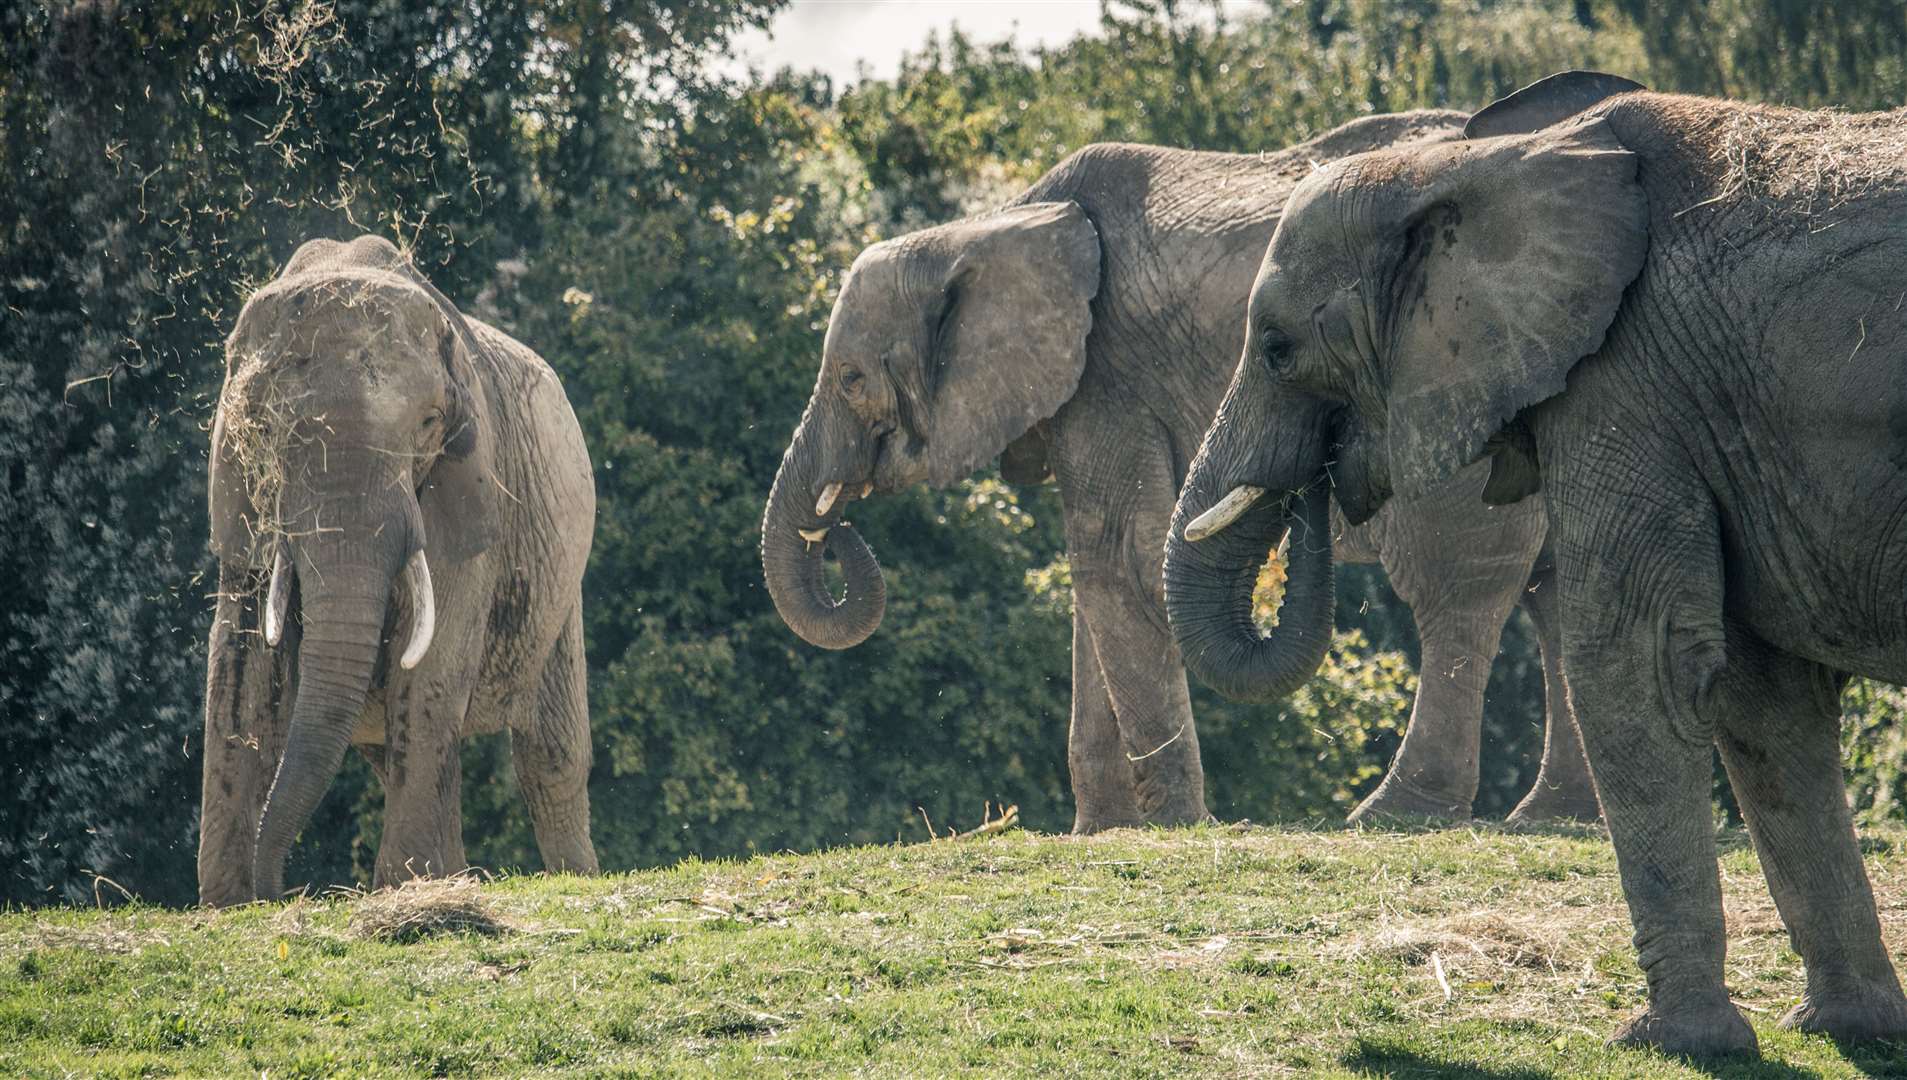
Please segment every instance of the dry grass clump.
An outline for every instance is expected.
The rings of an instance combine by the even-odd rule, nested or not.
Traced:
[[[1429,962],[1434,953],[1444,958],[1473,958],[1499,968],[1520,967],[1552,972],[1569,967],[1570,961],[1562,934],[1556,928],[1508,918],[1489,911],[1474,911],[1450,917],[1425,921],[1389,922],[1349,946],[1354,954],[1380,956],[1414,966]]]
[[[414,879],[394,888],[366,894],[357,904],[350,921],[351,932],[361,939],[403,944],[441,933],[472,933],[494,937],[514,928],[491,909],[474,877],[465,876],[452,878]]]
[[[1714,155],[1722,170],[1723,191],[1714,201],[1740,196],[1780,203],[1807,216],[1828,212],[1878,189],[1902,186],[1907,180],[1907,111],[1861,114],[1766,107],[1742,110],[1724,127]]]

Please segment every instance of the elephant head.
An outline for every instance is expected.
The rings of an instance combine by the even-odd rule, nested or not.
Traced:
[[[1095,228],[1075,203],[1028,203],[870,246],[851,267],[830,319],[818,381],[780,467],[763,516],[762,554],[766,582],[780,616],[802,639],[837,650],[863,642],[879,625],[886,599],[880,567],[860,535],[839,519],[846,503],[876,491],[895,492],[921,480],[937,486],[951,485],[1007,449],[1018,476],[1044,473],[1043,434],[1032,429],[1072,397],[1082,373],[1100,267],[1100,246]],[[820,558],[830,548],[841,562],[847,596],[838,602],[825,588]]]
[[[1229,391],[1191,467],[1168,535],[1165,568],[1168,614],[1188,667],[1229,697],[1264,698],[1287,693],[1328,643],[1330,567],[1323,504],[1333,496],[1352,525],[1368,520],[1392,493],[1412,497],[1494,451],[1487,501],[1508,503],[1535,491],[1533,451],[1516,421],[1519,412],[1560,392],[1571,366],[1597,350],[1647,249],[1647,206],[1631,155],[1602,116],[1568,118],[1601,98],[1641,87],[1611,76],[1580,72],[1554,76],[1475,114],[1462,141],[1369,152],[1319,167],[1292,192],[1249,298],[1246,344]],[[1248,614],[1251,579],[1270,538],[1297,524],[1286,604],[1270,637],[1260,641]]]
[[[318,240],[302,246],[279,276],[249,298],[227,343],[227,377],[215,421],[209,491],[213,546],[223,564],[270,568],[263,610],[263,639],[273,648],[285,643],[284,621],[298,613],[296,688],[285,749],[259,821],[252,870],[256,896],[279,896],[286,855],[335,775],[372,683],[385,669],[387,635],[403,644],[396,662],[406,670],[422,661],[436,632],[431,568],[452,566],[480,554],[493,540],[496,500],[489,401],[475,366],[483,346],[458,312],[386,241],[368,237],[345,244]]]

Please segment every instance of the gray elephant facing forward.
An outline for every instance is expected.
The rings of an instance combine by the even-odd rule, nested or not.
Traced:
[[[374,884],[463,870],[458,740],[467,735],[509,729],[514,763],[547,868],[594,873],[586,785],[591,755],[584,683],[580,583],[594,525],[593,477],[580,431],[556,377],[537,355],[506,335],[460,314],[390,243],[366,236],[346,244],[321,239],[301,246],[280,275],[249,298],[227,343],[227,372],[212,437],[210,513],[220,581],[209,649],[199,871],[201,902],[220,906],[280,896],[286,857],[353,744],[369,758],[386,791],[386,812]]]
[[[1241,345],[1245,297],[1286,195],[1317,163],[1382,146],[1450,141],[1461,133],[1462,113],[1424,112],[1361,119],[1276,154],[1220,154],[1113,143],[1074,153],[1002,210],[899,237],[863,251],[844,284],[828,327],[818,381],[766,502],[762,544],[765,579],[783,620],[811,644],[844,649],[866,638],[880,621],[885,590],[874,556],[841,516],[850,501],[922,482],[948,486],[998,455],[1009,481],[1058,480],[1075,595],[1070,766],[1078,831],[1207,818],[1199,749],[1183,669],[1166,621],[1159,568],[1170,512],[1199,438],[1219,404]],[[1490,510],[1476,503],[1480,471],[1393,510],[1345,540],[1364,560],[1379,559],[1419,619],[1426,671],[1403,750],[1361,813],[1468,817],[1476,790],[1482,696],[1504,621],[1524,592],[1545,533],[1540,505]],[[1551,733],[1543,773],[1519,817],[1596,817],[1597,806],[1574,726],[1563,705],[1554,633],[1544,632]],[[1293,690],[1315,671],[1329,642],[1331,602],[1294,588],[1284,616],[1312,629],[1306,647],[1287,651],[1273,693]],[[840,558],[848,594],[839,602],[823,588],[823,549]],[[1541,630],[1553,627],[1553,590],[1538,586],[1530,609]]]

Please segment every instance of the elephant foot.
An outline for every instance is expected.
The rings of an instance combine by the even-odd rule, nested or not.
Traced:
[[[1349,824],[1378,824],[1386,822],[1411,824],[1431,822],[1466,822],[1472,817],[1472,801],[1470,797],[1461,797],[1421,791],[1391,775],[1356,807],[1347,819]]]
[[[1089,813],[1084,811],[1078,811],[1071,831],[1073,835],[1088,835],[1114,829],[1142,827],[1146,822],[1141,818],[1132,815]]]
[[[1202,805],[1165,808],[1151,812],[1147,816],[1145,824],[1157,827],[1172,827],[1216,823],[1217,819]]]
[[[1550,823],[1574,823],[1593,824],[1601,819],[1601,808],[1593,792],[1576,793],[1544,784],[1540,779],[1506,819],[1508,825],[1526,827],[1539,826]]]
[[[1697,1058],[1708,1058],[1732,1055],[1759,1056],[1758,1042],[1754,1032],[1736,1008],[1725,1000],[1707,1006],[1664,1012],[1653,1006],[1633,1018],[1620,1029],[1610,1042],[1615,1045],[1653,1048],[1666,1054]]]
[[[1781,1028],[1824,1034],[1837,1041],[1855,1041],[1907,1039],[1907,1003],[1898,987],[1864,983],[1858,987],[1819,993],[1810,990],[1799,1004],[1780,1020]]]

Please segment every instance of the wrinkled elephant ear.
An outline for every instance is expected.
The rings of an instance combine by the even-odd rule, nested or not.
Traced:
[[[1503,135],[1532,133],[1575,115],[1607,98],[1618,94],[1646,90],[1645,86],[1627,78],[1602,72],[1573,70],[1548,76],[1499,99],[1472,115],[1464,129],[1465,139],[1478,139]]]
[[[1398,496],[1415,497],[1483,455],[1487,444],[1523,409],[1561,392],[1571,367],[1600,348],[1630,282],[1639,274],[1648,245],[1647,199],[1636,179],[1637,158],[1621,146],[1607,122],[1599,118],[1524,135],[1449,144],[1429,152],[1426,172],[1410,181],[1415,185],[1398,243],[1397,295],[1405,307],[1394,311],[1387,433],[1392,484]]]
[[[1098,233],[1077,203],[1029,203],[951,226],[938,310],[929,312],[930,346],[925,352],[925,371],[896,376],[904,395],[930,404],[914,415],[930,417],[925,434],[929,484],[941,487],[965,478],[1053,413],[1073,395],[1085,367],[1085,341],[1092,322],[1090,304],[1099,287],[1101,255]]]
[[[261,564],[270,558],[269,553],[261,553],[255,539],[261,522],[243,480],[228,434],[223,408],[215,414],[211,445],[212,458],[208,482],[208,508],[211,528],[210,539],[212,550],[221,562]]]
[[[502,492],[494,468],[495,435],[487,395],[476,367],[487,357],[487,348],[468,321],[442,293],[413,270],[412,275],[433,300],[444,318],[439,340],[439,358],[446,371],[448,398],[444,418],[444,450],[422,481],[418,496],[430,558],[442,565],[458,564],[487,550],[496,538],[500,499],[510,497]]]

